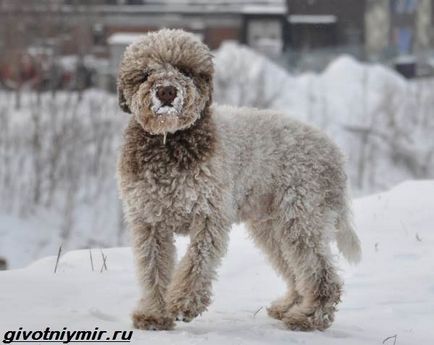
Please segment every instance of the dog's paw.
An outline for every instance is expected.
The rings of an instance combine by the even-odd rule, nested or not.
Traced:
[[[267,308],[267,312],[269,316],[273,318],[278,320],[282,320],[284,316],[288,311],[291,306],[291,305],[276,304],[272,304],[271,306]]]
[[[193,294],[187,294],[182,296],[169,298],[167,302],[168,308],[169,313],[178,321],[189,322],[207,310],[207,308],[210,303],[210,299],[207,295]]]
[[[286,296],[284,297],[279,299],[275,301],[267,308],[267,312],[269,316],[273,318],[278,320],[282,320],[285,314],[287,314],[289,311],[295,304],[300,302],[300,298],[296,296]]]
[[[132,318],[134,327],[141,330],[169,330],[173,329],[175,325],[173,317],[167,316],[163,316],[149,315],[141,311],[137,311],[133,313]]]
[[[295,307],[285,314],[281,319],[290,330],[299,331],[309,331],[318,330],[323,331],[331,326],[334,320],[334,309],[325,310],[321,308],[316,309],[313,313],[304,313],[300,311]]]
[[[178,314],[175,319],[176,321],[180,321],[187,322],[187,323],[191,321],[196,317],[200,315],[199,314],[193,313],[190,311],[185,311],[183,312]]]
[[[293,331],[304,331],[304,332],[317,330],[316,329],[316,328],[311,317],[307,315],[301,314],[298,315],[294,314],[289,314],[291,315],[286,315],[281,319],[284,323],[287,328]]]

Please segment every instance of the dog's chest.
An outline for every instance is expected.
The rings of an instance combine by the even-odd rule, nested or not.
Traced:
[[[152,223],[169,221],[176,224],[189,223],[194,216],[198,214],[207,214],[210,212],[209,205],[209,199],[213,193],[213,186],[211,174],[209,170],[206,166],[199,166],[193,170],[185,171],[181,171],[161,166],[157,174],[154,169],[143,171],[143,175],[138,187],[142,192],[137,193],[144,198],[140,203],[146,220]]]
[[[218,179],[215,173],[215,163],[212,157],[214,150],[214,140],[210,131],[203,128],[205,124],[199,124],[194,128],[178,132],[168,137],[165,144],[160,136],[151,136],[146,134],[137,123],[131,122],[126,131],[125,140],[118,167],[122,197],[129,213],[140,217],[149,223],[156,223],[169,220],[173,223],[187,222],[197,214],[210,214],[210,199],[217,194]]]

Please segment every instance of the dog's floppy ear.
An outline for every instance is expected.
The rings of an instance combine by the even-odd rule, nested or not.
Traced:
[[[119,105],[123,112],[132,114],[131,113],[131,111],[126,101],[123,91],[122,87],[119,84],[117,88],[118,96],[118,101]]]

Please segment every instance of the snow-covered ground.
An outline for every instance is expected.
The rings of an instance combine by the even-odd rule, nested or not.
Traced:
[[[174,331],[154,332],[134,331],[133,342],[140,344],[308,344],[316,345],[333,344],[381,344],[387,337],[396,336],[396,345],[431,344],[434,338],[434,219],[434,181],[404,182],[390,191],[354,200],[355,221],[363,248],[363,260],[359,266],[351,267],[337,257],[345,283],[345,293],[334,325],[325,332],[304,333],[287,331],[282,324],[266,316],[265,307],[284,292],[284,284],[273,272],[260,252],[253,245],[242,226],[235,226],[232,231],[229,251],[220,270],[219,280],[215,284],[215,300],[208,312],[188,324],[179,323]],[[89,250],[68,252],[61,257],[57,274],[53,273],[56,257],[47,257],[25,268],[0,273],[0,332],[22,328],[26,330],[50,329],[93,330],[96,326],[103,330],[130,330],[131,326],[129,315],[138,296],[131,254],[128,248],[104,249],[108,270],[100,273],[102,263],[100,250],[93,250],[94,272],[91,271]],[[187,239],[180,238],[177,244],[180,254],[185,250]],[[384,343],[393,344],[394,338]]]

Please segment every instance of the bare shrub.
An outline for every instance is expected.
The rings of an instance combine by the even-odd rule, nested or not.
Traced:
[[[0,102],[0,158],[1,162],[0,173],[0,209],[16,213],[24,217],[29,217],[43,210],[51,210],[60,216],[60,238],[67,244],[76,228],[78,207],[88,207],[93,219],[90,223],[98,223],[97,217],[107,217],[101,209],[101,204],[109,203],[114,210],[118,209],[114,177],[116,158],[116,152],[125,118],[118,114],[116,98],[103,92],[89,91],[80,99],[79,94],[72,92],[60,92],[54,97],[47,93],[38,96],[34,93],[22,93],[22,108],[18,113],[11,102]],[[113,236],[107,236],[107,244],[117,245],[120,220],[115,220],[121,215],[114,211]],[[95,229],[89,229],[88,237],[90,242]],[[2,98],[7,98],[9,93],[5,92],[0,94]]]

